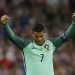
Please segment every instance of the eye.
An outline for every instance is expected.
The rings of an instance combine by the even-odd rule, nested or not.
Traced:
[[[39,36],[34,36],[37,38]]]
[[[36,38],[41,37],[43,37],[43,35],[39,36],[35,36]]]
[[[40,37],[44,37],[42,36],[44,35],[40,36]]]

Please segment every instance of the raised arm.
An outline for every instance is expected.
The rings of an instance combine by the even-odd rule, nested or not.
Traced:
[[[6,32],[7,35],[10,40],[21,50],[23,50],[23,48],[27,46],[30,42],[29,40],[23,39],[13,33],[13,32],[7,23],[9,19],[10,18],[6,15],[5,15],[1,17],[1,22],[5,32]]]
[[[56,48],[57,48],[65,42],[69,40],[67,39],[69,39],[74,36],[75,32],[75,12],[72,16],[73,21],[72,22],[70,26],[67,31],[63,34],[56,38],[49,39],[54,45]]]

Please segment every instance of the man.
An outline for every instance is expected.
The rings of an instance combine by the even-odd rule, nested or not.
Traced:
[[[73,20],[71,25],[66,32],[62,35],[56,38],[52,38],[52,39],[45,40],[45,36],[46,32],[44,25],[41,23],[36,23],[32,28],[32,32],[33,40],[31,40],[23,39],[14,34],[10,27],[9,26],[7,22],[8,22],[9,18],[7,15],[2,16],[1,18],[1,22],[5,32],[6,32],[7,35],[10,40],[22,51],[24,60],[24,63],[26,71],[26,75],[54,75],[53,66],[53,62],[52,57],[53,59],[53,53],[55,50],[57,48],[69,39],[75,34],[75,12],[72,16],[72,18]]]

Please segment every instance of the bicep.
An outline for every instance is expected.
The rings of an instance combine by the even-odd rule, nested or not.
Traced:
[[[9,39],[21,50],[23,50],[23,48],[27,46],[30,42],[29,40],[18,37],[20,36],[14,35],[14,38],[13,39]]]
[[[57,48],[65,42],[68,41],[68,40],[65,35],[65,33],[63,34],[58,37],[50,39],[50,40],[56,48]]]

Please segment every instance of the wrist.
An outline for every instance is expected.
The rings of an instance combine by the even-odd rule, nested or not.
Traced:
[[[75,24],[75,20],[72,20],[72,23]]]
[[[3,27],[6,27],[7,26],[7,22],[6,24],[2,24]]]

